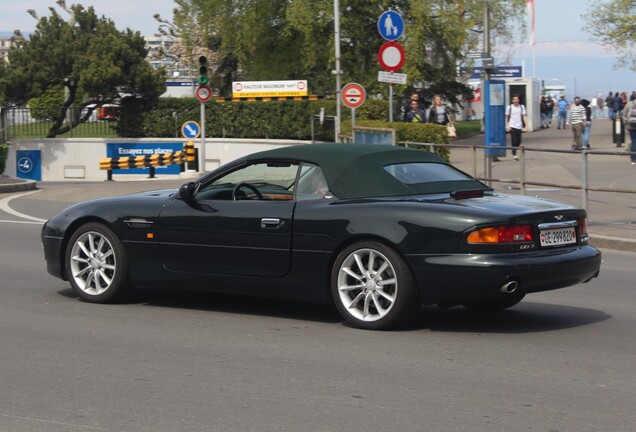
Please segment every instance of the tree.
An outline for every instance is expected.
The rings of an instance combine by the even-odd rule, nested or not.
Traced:
[[[229,93],[231,79],[254,80],[308,79],[313,93],[327,95],[335,93],[332,71],[334,64],[334,21],[333,0],[290,1],[286,0],[175,0],[177,5],[172,23],[173,34],[190,44],[202,43],[203,47],[213,53],[221,88]],[[490,4],[493,39],[502,41],[513,39],[526,31],[521,19],[525,13],[525,0],[341,0],[341,67],[344,73],[342,82],[355,81],[365,86],[370,94],[374,95],[386,91],[386,85],[377,82],[377,51],[384,41],[377,33],[377,20],[379,15],[390,7],[402,14],[405,21],[405,37],[400,40],[406,50],[406,65],[403,71],[407,73],[409,81],[423,86],[425,94],[442,93],[453,103],[460,94],[468,94],[468,90],[457,76],[457,66],[464,64],[465,53],[476,48],[481,40],[480,30],[485,4]]]
[[[62,0],[57,3],[71,16],[66,20],[52,7],[50,17],[40,17],[34,34],[9,52],[9,64],[2,78],[6,101],[14,105],[23,105],[33,98],[43,99],[63,89],[63,102],[46,137],[53,137],[67,132],[90,118],[93,111],[104,104],[116,102],[123,96],[146,98],[156,98],[165,91],[165,79],[163,70],[155,70],[145,61],[146,51],[144,47],[145,42],[140,33],[128,29],[119,32],[112,21],[105,17],[97,17],[93,8],[84,9],[82,5],[74,5],[67,9]],[[76,115],[68,117],[71,107]],[[35,12],[29,11],[36,19]]]
[[[611,46],[622,54],[616,66],[625,66],[636,71],[636,51],[634,51],[636,42],[636,0],[612,0],[608,2],[603,2],[596,0],[590,7],[588,13],[583,16],[587,23],[587,29],[591,32],[593,40],[607,46]]]

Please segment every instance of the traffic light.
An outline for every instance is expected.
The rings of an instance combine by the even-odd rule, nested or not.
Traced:
[[[200,85],[207,85],[208,81],[208,64],[207,57],[205,56],[200,56],[199,59],[199,78],[198,80]]]

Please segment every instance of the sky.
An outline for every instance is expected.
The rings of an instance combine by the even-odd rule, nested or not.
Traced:
[[[566,94],[570,98],[576,95],[590,97],[600,92],[606,95],[608,91],[636,91],[636,72],[623,69],[614,69],[615,55],[611,50],[593,43],[584,28],[586,24],[581,15],[589,11],[594,3],[608,0],[535,0],[535,22],[536,40],[534,61],[535,77],[543,80],[546,84],[562,82],[566,88]],[[78,2],[86,7],[93,6],[98,14],[111,18],[119,29],[129,28],[139,31],[146,37],[157,33],[158,23],[152,16],[157,12],[165,19],[172,19],[173,0],[67,0],[68,5]],[[3,2],[0,15],[0,33],[9,34],[19,28],[23,33],[34,30],[36,22],[25,10],[33,9],[41,16],[49,15],[49,6],[57,7],[54,0],[20,0]],[[495,53],[495,63],[499,65],[525,66],[526,77],[533,76],[533,56],[527,40],[520,34],[519,43]]]

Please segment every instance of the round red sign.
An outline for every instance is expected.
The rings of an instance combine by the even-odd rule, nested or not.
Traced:
[[[352,109],[355,109],[359,107],[365,102],[366,96],[366,92],[363,86],[359,84],[355,83],[349,83],[344,86],[341,91],[341,99],[344,105]]]
[[[206,85],[201,85],[197,87],[195,94],[198,100],[203,103],[207,102],[211,99],[212,95],[212,91],[210,87]]]
[[[393,42],[385,42],[380,48],[378,52],[378,61],[383,69],[392,73],[401,69],[405,61],[405,56],[403,47],[399,43]]]

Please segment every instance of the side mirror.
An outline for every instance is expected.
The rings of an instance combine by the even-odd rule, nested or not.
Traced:
[[[179,190],[179,197],[184,201],[189,203],[193,201],[194,201],[194,194],[196,189],[196,185],[194,182],[190,182],[181,186]]]

